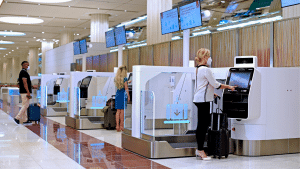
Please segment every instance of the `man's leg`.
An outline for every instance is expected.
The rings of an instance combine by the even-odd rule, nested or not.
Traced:
[[[27,115],[27,109],[29,106],[29,102],[30,100],[25,96],[28,94],[21,94],[22,102],[22,107],[18,114],[18,115],[14,118],[23,122],[26,122],[28,120]]]

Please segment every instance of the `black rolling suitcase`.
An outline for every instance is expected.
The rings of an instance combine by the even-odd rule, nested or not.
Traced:
[[[208,140],[207,144],[208,148],[208,154],[213,156],[213,158],[218,157],[220,160],[222,156],[226,156],[224,157],[227,158],[229,154],[229,135],[228,126],[227,115],[219,112],[221,111],[218,107],[216,112],[212,112],[211,117],[211,125],[209,129],[208,130]],[[219,98],[216,98],[214,103],[218,104],[217,99]]]
[[[117,110],[115,108],[115,95],[112,95],[111,102],[110,101],[110,106],[106,112],[104,112],[104,128],[106,128],[108,130],[114,130],[116,127],[116,114]]]
[[[37,122],[38,121],[39,123],[40,119],[40,108],[41,107],[37,106],[37,104],[33,104],[29,105],[29,106],[27,110],[28,122],[32,122],[33,121]]]
[[[111,109],[111,107],[109,107],[107,111],[104,114],[104,127],[108,130],[114,130],[116,127],[116,111],[118,110],[114,109],[116,110]]]

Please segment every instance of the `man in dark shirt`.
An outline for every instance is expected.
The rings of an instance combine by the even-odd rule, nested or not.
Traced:
[[[30,77],[30,76],[27,71],[30,67],[29,68],[29,64],[27,61],[23,61],[21,65],[22,65],[22,70],[20,71],[19,78],[19,92],[21,96],[22,100],[22,107],[18,114],[14,119],[17,124],[19,124],[21,120],[21,122],[27,122],[28,119],[27,114],[27,109],[29,106],[29,102],[31,98],[32,88]]]

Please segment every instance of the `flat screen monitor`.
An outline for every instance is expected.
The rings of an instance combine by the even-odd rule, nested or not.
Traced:
[[[173,8],[175,9],[170,10],[160,13],[161,25],[161,29],[162,35],[170,33],[179,31],[180,30],[179,25],[179,19],[178,12],[178,8]]]
[[[88,86],[91,80],[91,77],[87,77],[83,79],[81,83],[81,85]]]
[[[73,43],[74,56],[75,55],[79,55],[80,53],[80,45],[79,41],[77,41]]]
[[[281,0],[281,4],[282,8],[295,5],[298,4],[300,4],[300,0]]]
[[[195,1],[195,2],[182,6],[179,9],[180,16],[180,20],[181,30],[189,29],[192,28],[202,26],[202,22],[201,9],[200,3],[199,1]]]
[[[115,37],[117,47],[119,45],[125,44],[127,43],[126,36],[125,26],[121,26],[123,27],[116,27],[114,31],[115,33]]]
[[[62,78],[58,78],[55,83],[57,85],[61,85],[63,80]]]
[[[251,75],[252,72],[231,72],[230,76],[229,85],[232,86],[236,86],[240,88],[247,88],[249,87],[249,83]]]
[[[116,46],[115,35],[114,34],[114,30],[110,30],[110,31],[105,32],[106,44],[106,48],[108,48]]]
[[[87,48],[86,39],[81,40],[79,41],[80,43],[80,54],[88,53],[87,52]]]

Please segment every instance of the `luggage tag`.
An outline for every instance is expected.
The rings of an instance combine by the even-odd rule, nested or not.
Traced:
[[[99,92],[98,96],[93,96],[92,100],[92,104],[93,108],[104,108],[106,105],[107,100],[107,96],[102,96],[101,91],[100,89]]]

